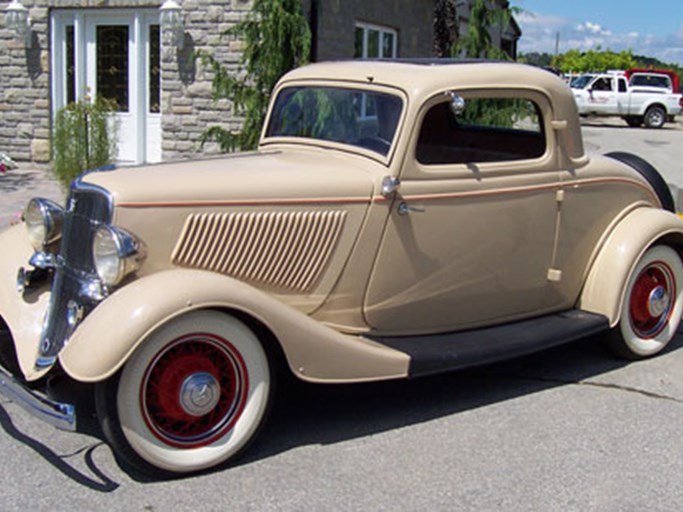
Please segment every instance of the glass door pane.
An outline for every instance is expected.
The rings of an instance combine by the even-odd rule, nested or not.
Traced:
[[[129,112],[129,29],[128,25],[99,25],[96,27],[97,69],[96,73],[97,79],[97,95],[115,102],[118,112]]]
[[[149,113],[160,113],[160,25],[149,25],[149,51],[148,62],[149,84]]]

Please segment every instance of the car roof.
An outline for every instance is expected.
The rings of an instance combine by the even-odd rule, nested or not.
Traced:
[[[498,89],[504,91],[518,89],[533,90],[546,96],[553,108],[553,121],[566,121],[569,132],[576,135],[572,138],[572,147],[566,148],[571,156],[580,156],[584,153],[579,133],[578,114],[572,91],[564,81],[554,74],[541,68],[513,62],[471,59],[426,59],[400,59],[358,60],[323,62],[311,64],[292,70],[281,79],[280,86],[293,82],[307,81],[363,83],[381,85],[400,89],[407,95],[412,114],[430,98],[449,90],[482,89]]]
[[[512,62],[472,59],[440,59],[424,58],[422,59],[378,59],[320,62],[297,68],[286,75],[286,79],[335,79],[377,83],[396,86],[408,91],[418,88],[434,88],[445,82],[451,87],[490,84],[513,86],[522,84],[531,85],[538,84],[549,89],[563,88],[564,83],[552,73],[540,68]]]

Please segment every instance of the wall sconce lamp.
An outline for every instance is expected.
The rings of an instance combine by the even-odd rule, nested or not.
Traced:
[[[181,11],[181,6],[174,0],[167,0],[160,6],[160,23],[162,31],[162,35],[163,43],[175,47],[182,51],[185,41],[184,28]]]
[[[21,4],[19,0],[14,0],[5,8],[5,18],[7,27],[14,33],[17,40],[23,42],[26,48],[30,48],[32,41],[30,26],[30,21],[28,9]]]

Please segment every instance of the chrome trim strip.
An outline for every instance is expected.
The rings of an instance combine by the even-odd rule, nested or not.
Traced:
[[[76,431],[76,417],[74,405],[57,402],[42,396],[28,389],[0,369],[0,392],[3,396],[16,404],[33,416],[59,429],[69,431]]]

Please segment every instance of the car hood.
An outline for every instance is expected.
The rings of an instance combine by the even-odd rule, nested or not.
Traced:
[[[327,297],[349,257],[372,200],[373,189],[387,169],[365,158],[326,150],[285,148],[281,151],[259,152],[198,161],[189,161],[90,173],[81,178],[85,185],[95,185],[107,190],[113,202],[113,224],[133,234],[145,248],[146,259],[137,273],[138,277],[173,268],[200,269],[227,275],[273,294],[293,307],[307,313],[315,310]]]
[[[373,189],[373,178],[371,169],[375,164],[363,159],[362,167],[358,157],[334,154],[324,150],[304,151],[276,151],[247,153],[203,160],[168,163],[139,167],[121,168],[114,171],[93,172],[85,175],[81,181],[104,188],[110,193],[115,206],[195,205],[237,201],[252,204],[302,200],[306,202],[347,199],[356,201],[369,200]]]

